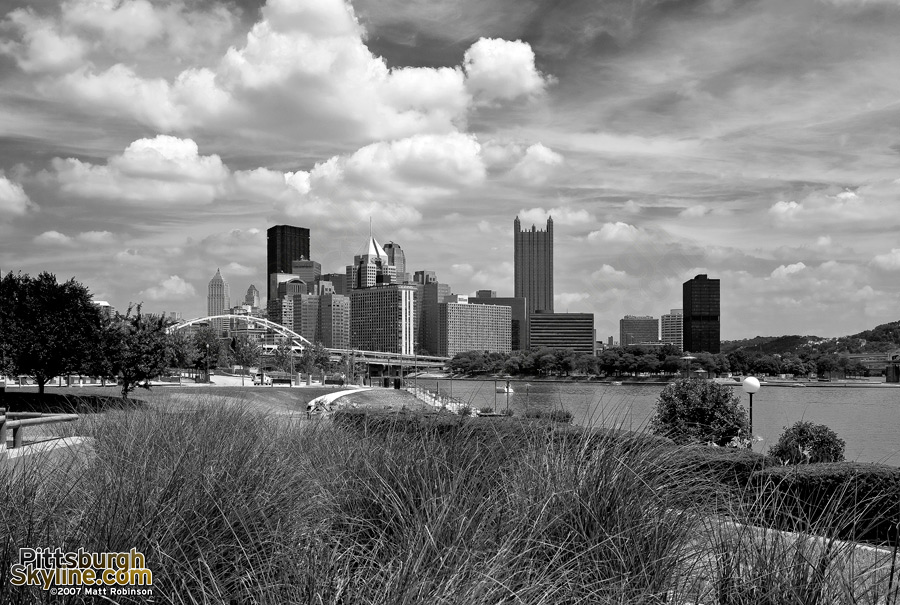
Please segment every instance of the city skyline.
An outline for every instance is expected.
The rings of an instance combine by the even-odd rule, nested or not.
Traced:
[[[882,0],[817,0],[738,2],[554,3],[543,0],[430,3],[358,1],[182,3],[1,0],[0,19],[0,269],[74,277],[118,309],[142,300],[146,310],[204,314],[206,285],[217,266],[235,291],[266,290],[266,230],[273,225],[294,224],[310,229],[310,259],[321,263],[323,273],[342,273],[369,233],[403,247],[407,273],[428,269],[460,295],[488,289],[513,296],[513,245],[508,223],[517,215],[529,227],[554,219],[554,310],[594,313],[598,341],[616,334],[623,315],[661,315],[681,305],[681,283],[701,273],[721,280],[722,339],[783,334],[846,335],[900,318],[900,218],[894,210],[900,198],[900,102],[900,5]]]

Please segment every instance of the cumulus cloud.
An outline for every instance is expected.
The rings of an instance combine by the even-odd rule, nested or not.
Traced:
[[[510,172],[510,176],[529,185],[540,185],[547,181],[557,167],[563,164],[564,157],[540,143],[536,143],[528,147],[523,156]]]
[[[0,42],[0,52],[13,56],[20,68],[27,73],[60,72],[74,67],[80,64],[88,46],[76,36],[63,34],[55,23],[39,16],[31,8],[12,10],[7,17],[6,23],[21,34],[21,40],[15,41]]]
[[[34,238],[34,243],[39,245],[52,246],[70,246],[73,242],[72,238],[60,232],[51,230],[42,233]]]
[[[589,242],[618,243],[632,243],[637,241],[642,238],[642,232],[635,226],[622,222],[608,222],[603,224],[600,230],[590,232],[587,238]]]
[[[146,289],[139,293],[144,298],[151,301],[177,301],[186,300],[197,296],[197,292],[193,285],[187,282],[178,275],[172,275],[167,278],[162,280],[157,284]]]
[[[768,213],[776,227],[812,229],[819,229],[832,227],[845,228],[853,226],[900,225],[900,218],[896,211],[896,204],[900,196],[900,179],[891,181],[881,181],[862,186],[853,191],[830,188],[813,191],[795,200],[777,202],[770,207]]]
[[[872,264],[881,269],[889,271],[893,271],[900,270],[900,248],[894,248],[888,253],[878,255],[873,258]]]
[[[774,279],[784,279],[806,269],[806,265],[802,262],[798,262],[790,265],[781,265],[771,272],[771,277]]]
[[[36,207],[31,201],[21,185],[12,181],[0,174],[0,216],[6,215],[19,216],[24,215],[28,210]]]
[[[576,304],[587,300],[591,297],[588,293],[578,292],[569,293],[566,292],[554,295],[554,306],[563,310],[565,310],[572,305],[578,305]]]
[[[116,242],[116,236],[108,231],[90,231],[80,233],[76,236],[77,240],[85,243],[97,245],[111,244]]]
[[[535,65],[535,55],[529,44],[521,41],[512,41],[488,38],[481,38],[466,51],[464,58],[464,68],[466,72],[466,87],[481,104],[492,104],[497,101],[532,97],[542,94],[551,81],[538,71]]]
[[[710,209],[703,205],[696,205],[686,208],[679,213],[679,216],[685,218],[698,218],[703,216],[709,213]]]
[[[231,262],[225,267],[225,271],[229,274],[237,275],[241,276],[254,275],[256,272],[256,270],[236,262]]]
[[[618,270],[607,264],[603,264],[600,269],[594,271],[591,275],[592,280],[600,281],[604,283],[615,282],[620,282],[624,280],[628,277],[625,271]]]
[[[52,163],[58,185],[63,193],[76,197],[136,204],[175,205],[202,205],[211,203],[222,192],[230,173],[217,155],[201,156],[193,140],[160,135],[152,139],[139,139],[127,147],[123,154],[111,157],[105,166],[94,165],[74,158],[63,159],[55,158]]]

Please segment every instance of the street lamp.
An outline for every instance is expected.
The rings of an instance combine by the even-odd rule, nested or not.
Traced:
[[[681,359],[686,361],[686,371],[685,378],[690,378],[690,372],[691,362],[697,358],[689,355],[685,356],[681,357]]]
[[[206,373],[207,383],[212,382],[210,381],[209,368],[209,343],[205,343],[206,351]]]
[[[750,399],[749,410],[749,422],[750,444],[752,450],[753,430],[753,414],[752,410],[753,400],[753,394],[759,391],[761,387],[758,379],[752,376],[744,379],[742,383],[742,388],[744,392],[749,394]]]

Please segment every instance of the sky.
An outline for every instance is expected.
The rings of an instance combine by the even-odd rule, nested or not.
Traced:
[[[311,230],[311,256],[328,272],[341,272],[366,246],[370,225],[377,240],[401,245],[410,271],[431,270],[458,295],[484,288],[513,295],[513,219],[541,228],[554,217],[555,311],[594,312],[598,341],[618,334],[618,320],[626,314],[657,316],[681,307],[682,282],[702,273],[721,280],[721,337],[727,340],[779,334],[847,335],[900,317],[900,0],[318,0],[0,0],[0,270],[73,277],[120,310],[141,301],[145,311],[206,315],[207,284],[219,268],[238,304],[251,283],[265,294],[265,229],[280,223]]]

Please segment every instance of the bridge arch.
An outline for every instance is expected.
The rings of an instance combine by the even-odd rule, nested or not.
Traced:
[[[309,346],[313,346],[311,342],[295,332],[271,320],[244,315],[228,314],[215,315],[196,318],[176,324],[167,328],[167,333],[171,333],[191,326],[198,323],[207,322],[218,319],[233,319],[260,324],[282,336],[291,339],[292,343],[298,345],[303,349]]]

